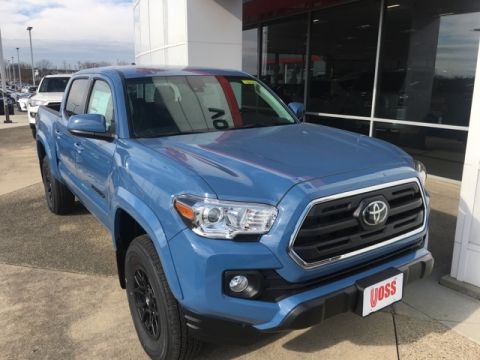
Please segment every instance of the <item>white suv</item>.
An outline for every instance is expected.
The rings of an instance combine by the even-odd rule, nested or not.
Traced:
[[[41,81],[38,87],[36,94],[29,99],[27,103],[27,109],[28,117],[33,136],[36,137],[35,119],[39,105],[58,105],[59,106],[62,100],[63,94],[67,84],[72,74],[58,74],[56,75],[46,75]]]

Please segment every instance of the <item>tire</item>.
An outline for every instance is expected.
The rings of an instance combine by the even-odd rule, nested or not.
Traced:
[[[35,126],[31,126],[31,130],[33,139],[36,139],[36,128]]]
[[[42,162],[42,178],[44,186],[46,199],[48,207],[53,214],[62,215],[70,213],[73,210],[75,202],[75,197],[65,185],[60,182],[52,175],[47,157],[45,156]]]
[[[131,314],[138,337],[145,351],[153,360],[182,360],[191,358],[200,351],[202,344],[199,340],[189,336],[182,310],[171,292],[154,245],[146,234],[134,239],[127,250],[125,261],[125,270],[126,290]]]

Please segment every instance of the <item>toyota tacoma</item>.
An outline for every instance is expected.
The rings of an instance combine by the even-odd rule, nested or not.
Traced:
[[[36,126],[37,149],[48,207],[55,214],[71,213],[76,198],[110,231],[116,255],[120,285],[125,289],[135,328],[146,353],[154,359],[181,359],[191,356],[203,341],[238,341],[264,334],[309,327],[335,315],[349,311],[365,316],[401,300],[406,284],[429,275],[434,263],[428,248],[429,197],[425,189],[425,167],[395,146],[370,137],[304,122],[303,104],[293,103],[286,105],[260,81],[242,72],[199,68],[176,69],[132,66],[83,70],[70,77],[60,108],[40,106]]]

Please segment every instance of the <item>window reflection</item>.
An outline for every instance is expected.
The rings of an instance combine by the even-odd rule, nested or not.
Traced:
[[[306,15],[276,24],[269,25],[263,27],[262,40],[263,44],[261,77],[263,81],[269,85],[286,103],[294,101],[304,102],[304,84],[306,43],[307,19]]]
[[[378,25],[380,10],[379,1],[364,1],[326,9],[312,13],[311,36],[311,60],[308,111],[365,116],[371,116],[371,108],[378,33]]]
[[[338,118],[318,116],[307,115],[306,120],[308,122],[332,127],[357,133],[365,135],[369,134],[370,121],[357,120]]]
[[[462,175],[467,136],[467,131],[449,130],[435,128],[395,124],[381,123],[379,122],[374,124],[374,136],[394,144],[401,147],[415,158],[423,162],[426,166],[429,174],[460,180]]]
[[[252,75],[257,76],[258,74],[258,28],[252,28],[254,29],[244,30],[242,34],[242,70]]]
[[[480,19],[480,2],[475,0],[446,1],[428,0],[419,1],[409,0],[397,0],[387,2],[384,24],[378,104],[376,111],[376,117],[441,124],[468,126],[472,99],[479,37]]]

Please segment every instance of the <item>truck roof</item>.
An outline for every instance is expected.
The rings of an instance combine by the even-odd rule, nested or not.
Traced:
[[[103,74],[107,75],[110,73],[117,73],[126,78],[134,78],[158,76],[206,75],[239,76],[250,76],[247,74],[238,70],[220,69],[201,67],[179,67],[141,66],[114,66],[104,67],[85,69],[78,72],[77,74]]]
[[[45,75],[44,78],[48,78],[65,77],[70,77],[74,74],[69,73],[71,74],[57,74]]]

